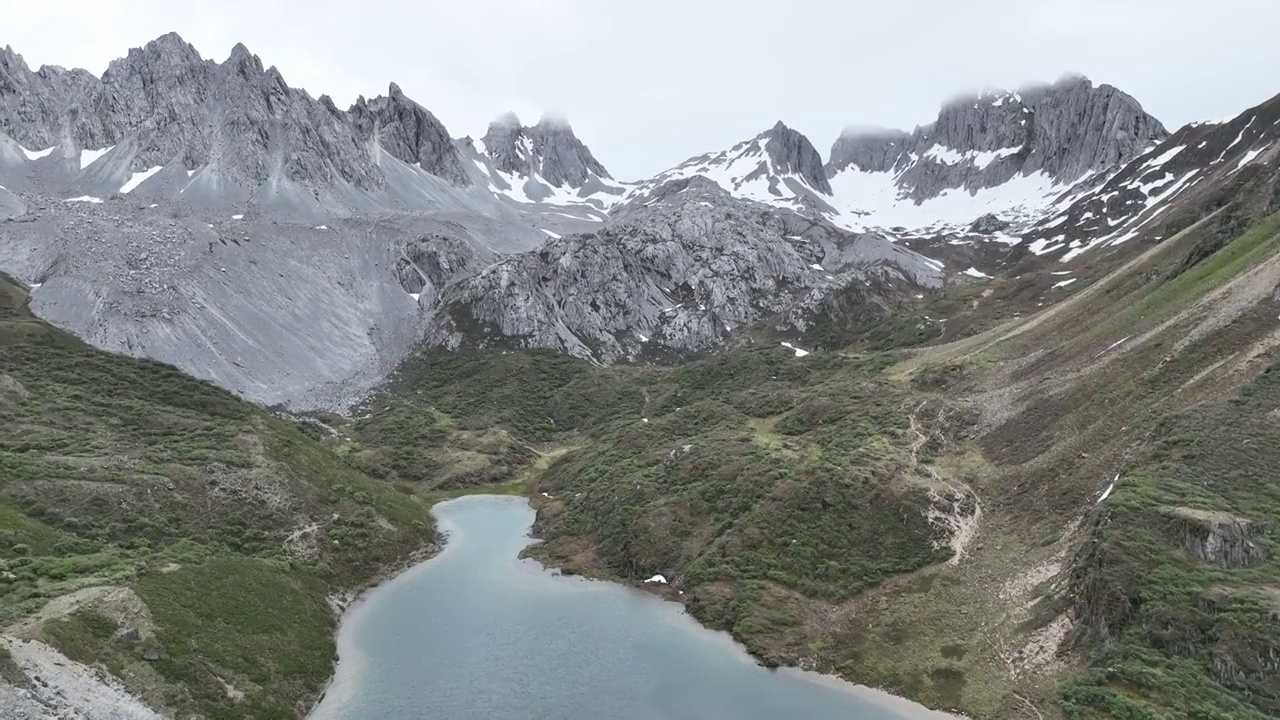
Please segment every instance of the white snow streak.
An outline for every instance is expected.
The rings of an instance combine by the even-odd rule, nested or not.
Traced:
[[[1262,149],[1255,149],[1247,152],[1240,160],[1235,168],[1236,172],[1251,162],[1265,150]]]
[[[29,160],[34,161],[46,157],[52,153],[56,146],[52,146],[44,150],[36,151],[29,150],[23,147],[19,146],[21,150]]]
[[[122,194],[128,194],[152,176],[161,170],[163,166],[156,166],[140,172],[133,173],[131,178],[118,191]]]
[[[112,150],[115,146],[108,146],[108,147],[96,150],[88,149],[82,149],[80,156],[80,170],[86,168],[98,159]]]
[[[785,347],[794,351],[795,357],[803,357],[811,353],[794,346],[790,343],[786,342],[780,342],[781,346]]]
[[[986,274],[971,266],[962,273],[975,278],[986,279],[993,277],[987,274]]]
[[[946,165],[956,165],[962,162],[965,156],[960,152],[946,146],[939,144],[931,147],[924,153],[924,157],[932,159]]]
[[[1144,167],[1150,166],[1151,169],[1159,168],[1184,150],[1186,146],[1177,146],[1163,153],[1159,156],[1144,163]]]
[[[1079,278],[1070,278],[1065,280],[1064,280],[1057,283],[1052,286],[1052,289],[1056,289],[1066,287],[1076,282]]]
[[[541,229],[541,231],[550,237],[554,239],[559,239],[563,236],[547,229]]]
[[[104,202],[103,199],[90,196],[80,196],[78,197],[66,199],[65,202],[85,202],[95,204],[100,204]]]
[[[1101,503],[1108,498],[1114,489],[1116,483],[1112,482],[1107,488],[1097,501],[1097,503]]]
[[[977,152],[972,155],[974,166],[979,169],[984,169],[997,160],[1017,154],[1022,149],[1019,147],[1010,147],[992,151]]]

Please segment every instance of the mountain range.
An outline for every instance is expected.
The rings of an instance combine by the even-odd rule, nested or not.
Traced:
[[[1186,129],[1172,137],[1131,96],[1074,76],[1046,85],[952,100],[932,122],[911,132],[848,130],[835,140],[826,160],[809,139],[781,123],[728,149],[691,158],[648,180],[617,182],[562,118],[547,117],[528,127],[510,113],[495,119],[482,139],[453,138],[437,118],[391,83],[386,95],[339,109],[326,95],[314,100],[238,44],[224,63],[204,60],[192,45],[171,33],[113,62],[102,76],[54,67],[31,68],[9,47],[0,56],[0,208],[10,220],[0,257],[6,270],[39,286],[32,299],[37,313],[105,348],[165,360],[259,401],[334,408],[359,398],[425,337],[452,347],[494,341],[553,348],[605,361],[702,350],[733,341],[741,327],[780,313],[788,318],[780,327],[806,327],[821,300],[875,275],[901,279],[896,291],[869,304],[882,309],[942,283],[997,275],[1024,264],[1027,252],[1049,263],[1118,244],[1145,231],[1155,214],[1185,193],[1219,176],[1264,158],[1274,139],[1272,127],[1249,126],[1236,143],[1214,142],[1220,164],[1200,157],[1201,136],[1230,133],[1235,123]],[[610,258],[571,271],[578,289],[620,282],[612,310],[590,307],[587,293],[550,288],[545,259],[567,247],[609,248]],[[712,272],[696,254],[788,258],[758,272],[736,267]],[[313,334],[294,328],[328,326],[335,353],[320,353]],[[713,226],[723,240],[699,252],[689,242]],[[671,257],[656,264],[645,256],[660,250]],[[516,302],[494,305],[502,292]]]
[[[154,709],[200,717],[303,714],[329,672],[330,604],[437,546],[420,504],[475,490],[525,493],[538,511],[538,559],[568,570],[637,584],[657,574],[671,582],[658,590],[768,663],[819,669],[977,718],[1265,718],[1280,713],[1280,545],[1274,475],[1280,438],[1276,353],[1280,338],[1280,95],[1225,120],[1167,128],[1122,90],[1075,75],[1010,91],[986,91],[946,101],[933,121],[910,130],[850,127],[823,149],[782,121],[733,145],[683,160],[651,178],[617,179],[560,117],[498,116],[480,138],[458,137],[397,85],[345,109],[296,87],[240,44],[220,63],[169,33],[113,62],[102,76],[50,66],[33,69],[9,46],[0,55],[0,421],[0,589],[13,609],[0,645],[26,664],[35,640],[110,671]],[[236,610],[240,589],[268,613],[273,635],[317,644],[267,642]],[[263,645],[263,662],[227,650],[212,626]],[[13,672],[0,651],[0,702]]]

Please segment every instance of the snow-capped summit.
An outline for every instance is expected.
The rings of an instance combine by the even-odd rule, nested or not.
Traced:
[[[483,138],[477,142],[466,138],[457,144],[480,175],[472,175],[477,182],[490,185],[494,192],[521,203],[543,203],[566,205],[586,203],[601,208],[614,204],[626,188],[615,181],[586,145],[579,140],[567,120],[556,116],[545,116],[534,126],[524,126],[514,113],[508,111],[491,122]]]
[[[789,209],[817,213],[851,230],[879,229],[894,232],[960,230],[989,213],[1017,227],[1026,227],[1045,216],[1056,203],[1100,182],[1169,134],[1131,97],[1108,85],[1096,86],[1084,77],[1069,77],[1052,84],[1025,88],[1016,92],[994,91],[955,99],[945,104],[935,121],[911,131],[850,127],[835,141],[826,164],[806,137],[782,123],[725,151],[697,156],[636,186],[627,197],[645,200],[653,189],[670,180],[701,174],[738,197]]]
[[[1019,175],[1041,173],[1055,185],[1071,185],[1089,174],[1117,168],[1167,136],[1167,130],[1132,97],[1109,85],[1094,86],[1087,78],[1072,76],[1048,85],[1033,86],[1012,92],[995,90],[946,102],[935,121],[908,133],[900,131],[865,132],[847,131],[833,145],[827,168],[831,178],[851,169],[862,172],[896,172],[898,187],[912,200],[925,201],[954,188],[976,191],[1001,185]]]
[[[724,151],[696,156],[650,179],[636,185],[628,195],[628,199],[645,198],[655,189],[672,180],[696,176],[706,177],[737,197],[793,209],[815,210],[829,215],[837,212],[830,204],[831,189],[820,154],[806,136],[779,121],[771,128]]]

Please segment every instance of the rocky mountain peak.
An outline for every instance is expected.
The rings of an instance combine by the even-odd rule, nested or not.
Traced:
[[[544,113],[534,127],[544,132],[566,131],[572,134],[572,127],[567,117],[554,113]]]
[[[828,174],[832,175],[850,166],[864,172],[886,172],[892,169],[902,155],[911,137],[910,133],[900,130],[874,127],[852,126],[845,129],[833,144],[827,168]]]
[[[14,50],[11,45],[6,45],[0,52],[0,70],[19,70],[25,72],[29,70],[23,57]]]
[[[256,56],[242,43],[235,43],[228,58],[228,62],[235,63],[239,63],[257,60]]]
[[[434,115],[405,95],[397,83],[391,82],[386,97],[378,97],[366,103],[361,97],[349,112],[362,133],[375,134],[382,149],[404,162],[421,168],[458,186],[470,185],[470,181],[462,165],[462,159],[446,128]]]
[[[1015,91],[993,90],[955,97],[944,104],[935,120],[908,133],[901,131],[847,131],[834,143],[826,170],[831,178],[847,171],[895,173],[898,190],[917,203],[957,187],[971,192],[1004,184],[1016,176],[1042,175],[1045,183],[1071,185],[1092,173],[1118,168],[1169,134],[1157,120],[1145,112],[1137,101],[1110,85],[1095,86],[1086,76],[1068,75],[1051,84],[1033,85]]]
[[[183,67],[202,65],[204,61],[194,46],[184,40],[176,33],[168,33],[137,48],[131,48],[125,56],[112,61],[103,77],[104,83],[115,77],[138,73],[143,71],[158,72],[163,71],[173,74],[180,73]],[[248,50],[240,43],[232,50],[231,59],[238,59],[240,50],[243,54],[248,54]]]
[[[543,181],[553,187],[581,188],[593,177],[611,179],[609,173],[577,137],[567,119],[556,114],[546,114],[532,127],[524,126],[513,112],[506,112],[491,122],[483,139],[485,150],[495,168],[505,173],[523,177],[540,176]]]
[[[521,144],[523,129],[519,119],[513,112],[506,112],[491,121],[482,140],[487,154],[497,170],[505,173],[519,175],[528,174],[530,162],[527,151]]]
[[[765,141],[764,148],[770,159],[775,174],[793,174],[798,176],[815,190],[830,196],[832,190],[827,178],[821,155],[805,135],[789,127],[779,120],[772,128],[761,136]]]
[[[513,111],[506,111],[493,119],[489,125],[489,129],[500,128],[521,128],[521,122],[517,114]]]

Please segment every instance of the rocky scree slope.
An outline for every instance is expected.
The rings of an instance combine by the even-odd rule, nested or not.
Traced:
[[[165,361],[265,405],[283,403],[302,408],[345,407],[383,379],[422,339],[423,313],[449,279],[479,270],[498,256],[494,247],[513,250],[499,222],[462,224],[432,217],[409,217],[390,220],[337,220],[322,229],[253,217],[215,218],[177,208],[139,208],[116,199],[101,204],[71,203],[36,197],[19,219],[0,226],[0,266],[35,285],[30,306],[37,314],[101,348]]]

